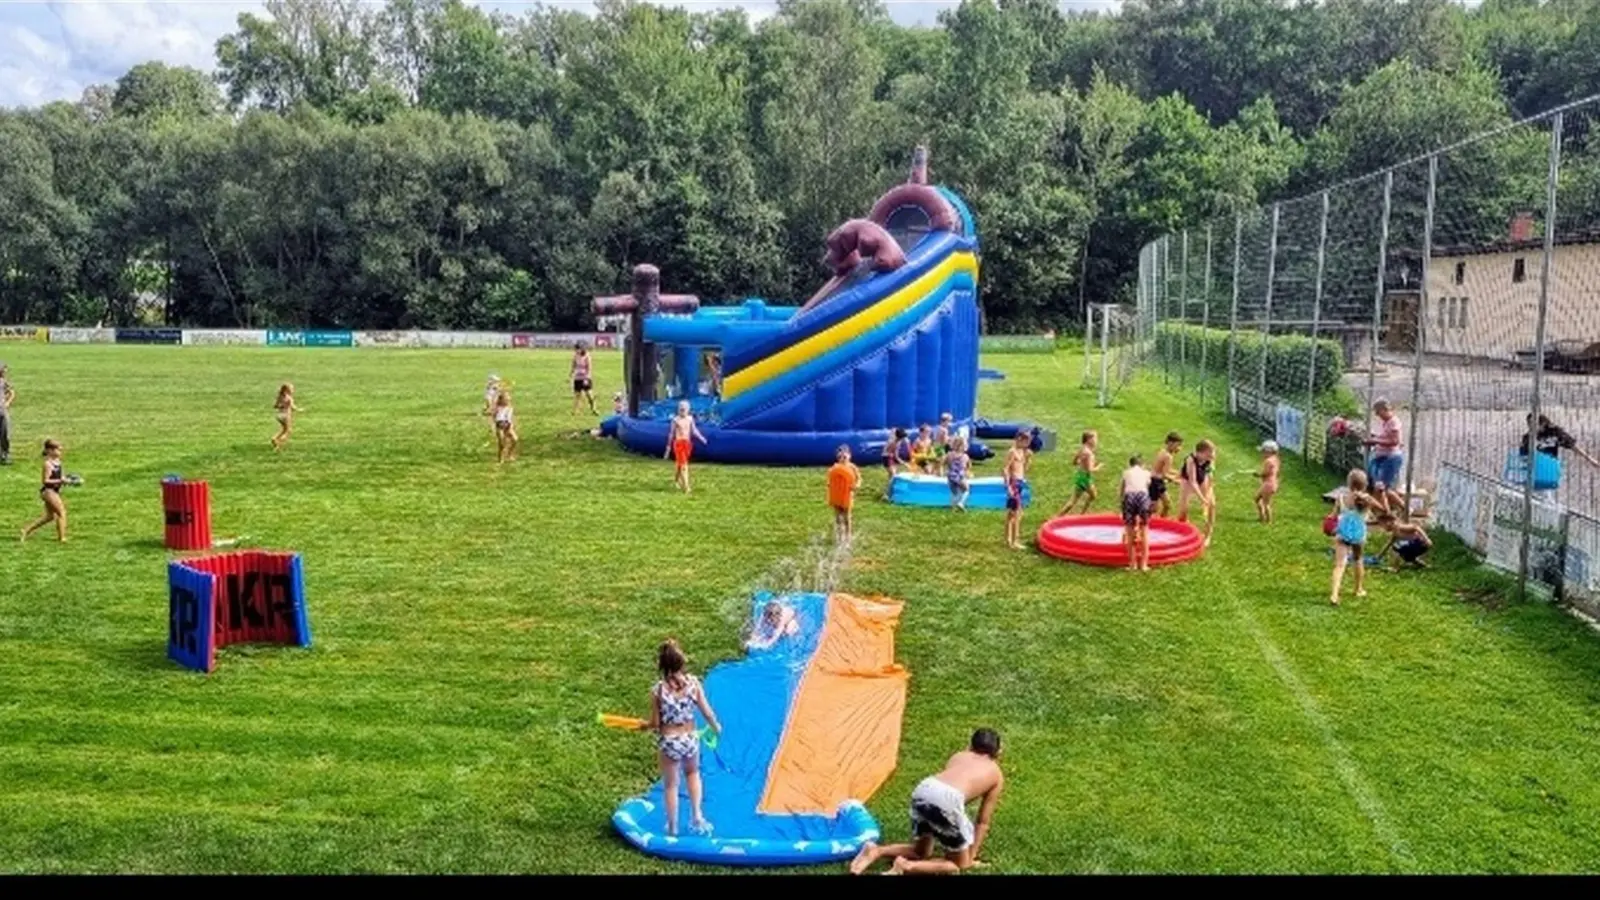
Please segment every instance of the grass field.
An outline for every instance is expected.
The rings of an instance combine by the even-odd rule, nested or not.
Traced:
[[[655,775],[650,741],[593,725],[596,711],[643,712],[657,642],[677,635],[700,670],[735,653],[748,592],[812,579],[830,527],[821,472],[700,466],[693,497],[673,493],[670,464],[626,454],[610,442],[551,438],[593,420],[569,417],[565,354],[445,351],[6,346],[20,398],[13,412],[20,465],[0,471],[0,510],[16,530],[37,516],[37,441],[56,436],[87,485],[68,491],[72,542],[58,547],[47,534],[0,551],[0,870],[16,872],[684,872],[628,850],[609,829],[610,811]],[[893,508],[864,498],[855,549],[839,587],[906,600],[898,654],[913,674],[899,771],[870,804],[891,839],[903,836],[908,791],[982,724],[1003,732],[1009,782],[986,854],[994,872],[1372,872],[1595,871],[1600,862],[1600,638],[1549,606],[1465,602],[1486,578],[1445,546],[1433,572],[1373,576],[1369,598],[1331,609],[1319,494],[1331,480],[1289,460],[1276,526],[1254,523],[1251,477],[1224,477],[1217,542],[1204,561],[1141,577],[1004,550],[1001,515]],[[216,532],[305,554],[313,649],[228,649],[210,678],[165,661],[166,596],[158,481],[168,471],[211,481]],[[1151,454],[1168,428],[1219,439],[1225,476],[1255,464],[1245,431],[1198,417],[1190,398],[1136,382],[1108,412],[1077,386],[1081,357],[985,356],[1008,380],[984,383],[980,408],[994,418],[1032,417],[1072,438],[1081,427],[1099,428],[1110,475],[1131,450]],[[499,469],[477,410],[488,370],[515,379],[524,458]],[[1029,535],[1070,489],[1070,452],[1038,457]],[[271,453],[273,390],[292,379],[305,410],[288,451]],[[621,362],[601,356],[598,386],[610,396]],[[868,499],[881,487],[881,473],[866,465]]]

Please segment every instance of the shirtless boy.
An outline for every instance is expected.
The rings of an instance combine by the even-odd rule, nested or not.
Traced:
[[[850,866],[850,873],[860,875],[882,858],[894,860],[889,874],[957,874],[981,864],[978,857],[989,831],[1004,781],[998,762],[1000,755],[1000,737],[994,730],[983,728],[973,733],[969,748],[951,756],[943,772],[925,779],[912,792],[910,811],[914,843],[882,846],[867,842]],[[968,817],[966,805],[982,798],[976,827]],[[944,852],[944,859],[933,858],[935,841]]]
[[[1074,482],[1074,492],[1070,500],[1057,515],[1061,516],[1070,515],[1081,499],[1082,503],[1081,512],[1086,514],[1097,497],[1093,476],[1100,466],[1096,459],[1096,451],[1098,447],[1097,433],[1091,430],[1083,432],[1080,450],[1073,460],[1076,467]]]
[[[1163,518],[1169,518],[1171,510],[1171,501],[1169,497],[1169,487],[1182,479],[1174,463],[1177,454],[1182,450],[1182,438],[1178,432],[1168,432],[1163,448],[1156,455],[1150,470],[1151,476],[1149,495],[1151,501],[1155,506],[1154,515]]]
[[[675,477],[675,485],[679,487],[686,493],[691,492],[688,466],[692,448],[691,438],[706,444],[706,439],[698,429],[687,401],[679,401],[677,413],[671,421],[668,443],[662,458],[673,456],[676,462]]]
[[[1006,541],[1009,548],[1015,550],[1023,549],[1020,539],[1020,524],[1022,504],[1022,490],[1026,480],[1026,471],[1031,455],[1030,447],[1032,435],[1025,431],[1019,431],[1006,457],[1003,474],[1006,491]]]

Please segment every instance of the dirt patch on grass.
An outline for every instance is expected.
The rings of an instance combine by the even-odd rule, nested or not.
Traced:
[[[1473,605],[1490,612],[1497,612],[1504,609],[1509,602],[1503,592],[1492,588],[1482,587],[1458,589],[1454,594],[1458,600],[1469,605]]]

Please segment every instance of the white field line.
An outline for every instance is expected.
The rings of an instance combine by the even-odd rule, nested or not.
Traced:
[[[1393,861],[1402,874],[1417,871],[1416,861],[1388,815],[1381,801],[1372,789],[1354,759],[1336,735],[1330,722],[1312,695],[1295,673],[1281,650],[1274,644],[1246,605],[1230,590],[1236,611],[1280,681],[1299,705],[1306,718],[1319,733],[1337,775],[1352,799],[1367,818],[1379,840],[1387,847]]]

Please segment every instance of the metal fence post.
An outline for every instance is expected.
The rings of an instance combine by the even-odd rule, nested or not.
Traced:
[[[1409,428],[1409,446],[1404,450],[1405,474],[1404,515],[1409,518],[1412,504],[1413,478],[1419,443],[1418,425],[1421,402],[1421,379],[1426,339],[1426,324],[1430,293],[1429,284],[1437,190],[1438,153],[1428,156],[1428,173],[1422,255],[1420,300],[1417,306],[1413,379],[1411,398],[1411,420]],[[1385,489],[1394,490],[1392,484]]]
[[[1556,227],[1557,201],[1564,113],[1558,111],[1553,118],[1547,172],[1547,200],[1536,327],[1535,353],[1532,392],[1532,406],[1528,427],[1523,504],[1523,523],[1519,552],[1519,572],[1518,585],[1519,599],[1525,599],[1529,571],[1533,496],[1537,449],[1536,440],[1542,408],[1542,377],[1544,368],[1550,276]]]
[[[1090,384],[1090,373],[1094,371],[1090,367],[1090,360],[1094,355],[1094,315],[1091,311],[1092,303],[1084,303],[1083,308],[1083,386]]]
[[[1265,305],[1258,380],[1258,390],[1262,398],[1267,397],[1266,382],[1266,375],[1269,353],[1269,343],[1272,312],[1273,288],[1275,273],[1276,254],[1281,207],[1279,203],[1274,203],[1272,209],[1272,221],[1268,251]]]
[[[1243,213],[1236,213],[1235,222],[1234,256],[1233,261],[1229,336],[1226,388],[1231,389],[1233,384],[1235,368],[1237,341],[1239,294],[1239,284],[1241,264],[1241,248]]]
[[[1170,291],[1170,234],[1164,236],[1161,240],[1162,253],[1160,266],[1161,276],[1161,303],[1164,304]],[[1164,387],[1170,383],[1170,339],[1164,349],[1162,346],[1163,340],[1158,329],[1156,342],[1159,356],[1162,362],[1163,383]]]
[[[1199,401],[1203,408],[1205,400],[1206,388],[1209,378],[1207,366],[1208,348],[1210,342],[1209,329],[1209,311],[1212,286],[1212,225],[1208,223],[1206,227],[1206,252],[1204,268],[1200,354],[1199,379]]]
[[[1180,288],[1179,369],[1178,367],[1180,389],[1186,388],[1187,350],[1187,333],[1189,298],[1188,290],[1189,284],[1189,231],[1186,227],[1182,234],[1182,243],[1180,269],[1181,284]]]
[[[1314,304],[1309,353],[1308,397],[1306,411],[1307,439],[1302,448],[1302,462],[1311,463],[1310,454],[1309,430],[1315,418],[1317,392],[1316,387],[1317,364],[1321,306],[1323,297],[1326,250],[1330,204],[1329,191],[1323,190],[1314,289]]]
[[[1371,332],[1369,344],[1369,357],[1367,387],[1365,401],[1366,409],[1365,434],[1370,437],[1372,422],[1372,404],[1375,398],[1375,381],[1381,330],[1383,302],[1385,294],[1386,269],[1393,182],[1393,169],[1385,173],[1380,237],[1378,249],[1378,259]],[[1370,448],[1363,457],[1370,457]],[[1370,458],[1364,458],[1364,463],[1370,463]]]
[[[1110,306],[1101,304],[1101,386],[1099,400],[1099,406],[1103,408],[1108,405],[1108,391],[1109,328]]]

